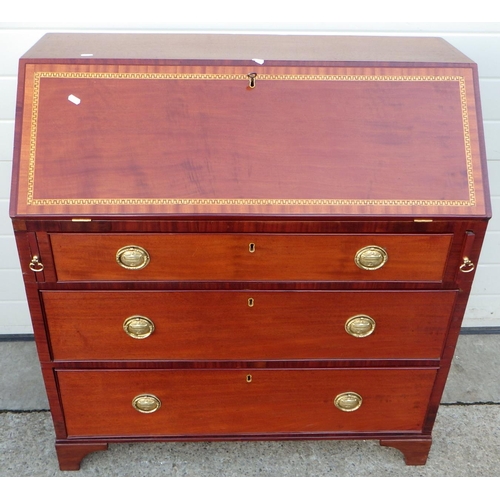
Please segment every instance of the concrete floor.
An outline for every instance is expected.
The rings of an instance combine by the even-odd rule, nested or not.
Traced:
[[[54,433],[33,341],[0,342],[0,476],[20,477],[33,476],[125,476],[258,477],[271,476],[318,477],[407,476],[500,477],[500,339],[500,335],[461,335],[433,434],[433,443],[427,465],[418,467],[405,466],[401,453],[392,448],[380,447],[376,441],[304,441],[212,443],[144,443],[111,445],[109,451],[90,454],[82,462],[81,470],[76,472],[59,472],[53,443]]]

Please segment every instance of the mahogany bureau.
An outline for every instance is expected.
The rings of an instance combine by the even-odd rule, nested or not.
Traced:
[[[38,350],[56,432],[56,448],[61,469],[79,469],[82,457],[111,443],[145,441],[309,439],[373,439],[402,451],[408,464],[425,464],[431,444],[431,433],[456,344],[490,212],[476,64],[441,39],[325,36],[47,34],[20,59],[11,212]]]

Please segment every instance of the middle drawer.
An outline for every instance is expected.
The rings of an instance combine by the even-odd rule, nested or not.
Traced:
[[[456,294],[452,291],[278,291],[46,291],[42,294],[54,360],[263,360],[296,359],[411,359],[439,358]]]

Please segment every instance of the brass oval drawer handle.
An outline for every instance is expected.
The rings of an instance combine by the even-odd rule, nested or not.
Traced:
[[[34,272],[41,272],[44,270],[44,266],[40,261],[38,256],[34,255],[31,260],[29,266],[30,270]]]
[[[375,270],[380,268],[385,265],[388,259],[388,255],[385,249],[378,246],[366,246],[368,247],[361,248],[356,254],[354,259],[357,266],[362,269],[367,270]]]
[[[148,337],[154,332],[155,328],[153,321],[148,318],[144,316],[131,316],[123,321],[123,328],[125,332],[131,337],[135,339],[143,339]]]
[[[137,246],[126,246],[119,249],[116,254],[116,260],[119,265],[126,269],[133,270],[137,270],[142,269],[148,265],[150,261],[150,257],[148,252],[144,248]]]
[[[142,413],[152,413],[156,411],[161,407],[161,403],[160,399],[156,396],[152,394],[141,394],[137,396],[132,400],[132,406],[138,411]]]
[[[335,406],[340,410],[346,412],[350,412],[355,411],[361,407],[362,403],[362,397],[358,394],[354,392],[345,392],[337,395],[334,401]]]
[[[348,319],[345,324],[345,329],[347,333],[355,337],[360,338],[366,337],[370,335],[375,331],[376,323],[374,319],[367,315],[357,315]]]

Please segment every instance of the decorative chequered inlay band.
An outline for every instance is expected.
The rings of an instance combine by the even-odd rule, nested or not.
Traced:
[[[469,197],[465,200],[402,200],[354,199],[243,199],[207,198],[200,199],[158,198],[48,199],[34,199],[36,146],[40,84],[41,78],[107,79],[144,79],[231,80],[248,80],[247,74],[213,73],[155,73],[129,72],[125,73],[73,72],[44,72],[34,72],[28,178],[27,205],[235,205],[260,206],[264,205],[279,206],[289,205],[316,206],[333,206],[337,205],[368,206],[476,206],[472,157],[465,79],[461,76],[433,75],[360,75],[348,74],[340,75],[318,74],[258,74],[258,80],[297,80],[320,81],[381,81],[404,82],[446,82],[455,81],[459,84]]]

